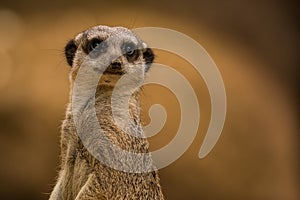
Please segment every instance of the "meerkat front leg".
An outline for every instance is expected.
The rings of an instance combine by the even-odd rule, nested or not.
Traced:
[[[101,200],[107,200],[108,198],[104,197],[106,196],[101,195],[100,191],[97,191],[97,188],[100,188],[100,186],[95,175],[96,174],[90,174],[88,179],[86,182],[80,190],[78,194],[75,199],[76,200],[96,200],[94,199]]]

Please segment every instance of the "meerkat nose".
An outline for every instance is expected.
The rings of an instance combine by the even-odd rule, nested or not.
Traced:
[[[111,65],[112,69],[121,69],[122,67],[121,63],[117,61],[113,62]]]

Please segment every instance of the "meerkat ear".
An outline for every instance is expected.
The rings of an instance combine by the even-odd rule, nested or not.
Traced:
[[[148,71],[151,65],[152,64],[155,57],[155,56],[151,48],[146,48],[143,53],[143,56],[146,63],[146,71]]]
[[[74,56],[75,58],[75,52],[76,54],[77,47],[75,43],[74,39],[72,39],[66,44],[65,49],[65,53],[66,59],[68,64],[72,67]]]

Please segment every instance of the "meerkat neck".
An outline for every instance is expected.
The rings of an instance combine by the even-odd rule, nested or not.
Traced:
[[[134,125],[135,126],[141,128],[140,111],[139,95],[139,91],[132,92],[130,91],[115,92],[114,88],[101,87],[97,89],[96,98],[96,104],[95,102],[96,109],[100,115],[98,116],[101,118],[106,118],[106,120],[111,122],[120,127],[119,128],[124,130],[126,127]],[[139,134],[143,133],[143,131],[139,129]]]
[[[148,152],[148,142],[145,138],[141,123],[140,116],[140,107],[138,95],[140,94],[136,91],[132,94],[127,91],[120,93],[114,93],[113,88],[100,88],[96,94],[96,100],[95,105],[96,111],[100,126],[109,133],[110,137],[116,138],[117,143],[122,148],[129,151],[135,151]]]

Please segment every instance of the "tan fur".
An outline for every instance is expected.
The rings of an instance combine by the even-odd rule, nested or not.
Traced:
[[[67,109],[66,116],[62,126],[61,141],[61,168],[56,185],[53,190],[49,200],[80,200],[111,199],[109,200],[126,199],[130,200],[137,199],[155,199],[160,200],[164,199],[159,181],[159,178],[156,171],[145,173],[129,173],[116,170],[105,165],[93,157],[83,144],[77,133],[74,123],[72,112],[72,88],[80,66],[87,55],[83,52],[82,48],[87,39],[94,37],[105,39],[117,33],[130,33],[135,40],[140,41],[130,30],[120,27],[111,28],[104,26],[98,26],[81,33],[75,38],[75,42],[78,47],[74,58],[70,76],[71,85],[70,102]],[[103,75],[99,83],[95,97],[95,107],[100,126],[104,131],[105,135],[115,144],[125,150],[129,151],[145,153],[149,152],[149,146],[146,139],[129,135],[128,131],[141,136],[143,133],[140,122],[139,113],[138,92],[135,92],[131,97],[129,106],[131,118],[136,123],[128,123],[125,132],[115,125],[112,114],[111,105],[111,97],[115,82],[119,79],[118,75]],[[88,105],[83,113],[85,119],[82,123],[82,129],[86,131],[94,127],[88,123],[92,105]],[[141,53],[135,63],[145,68],[145,61]],[[102,155],[107,159],[118,159],[112,150],[107,154]],[[125,61],[122,55],[121,60],[123,65],[127,65],[126,72],[129,73],[130,69],[127,67],[135,67]],[[101,141],[94,140],[95,145],[101,145]]]

